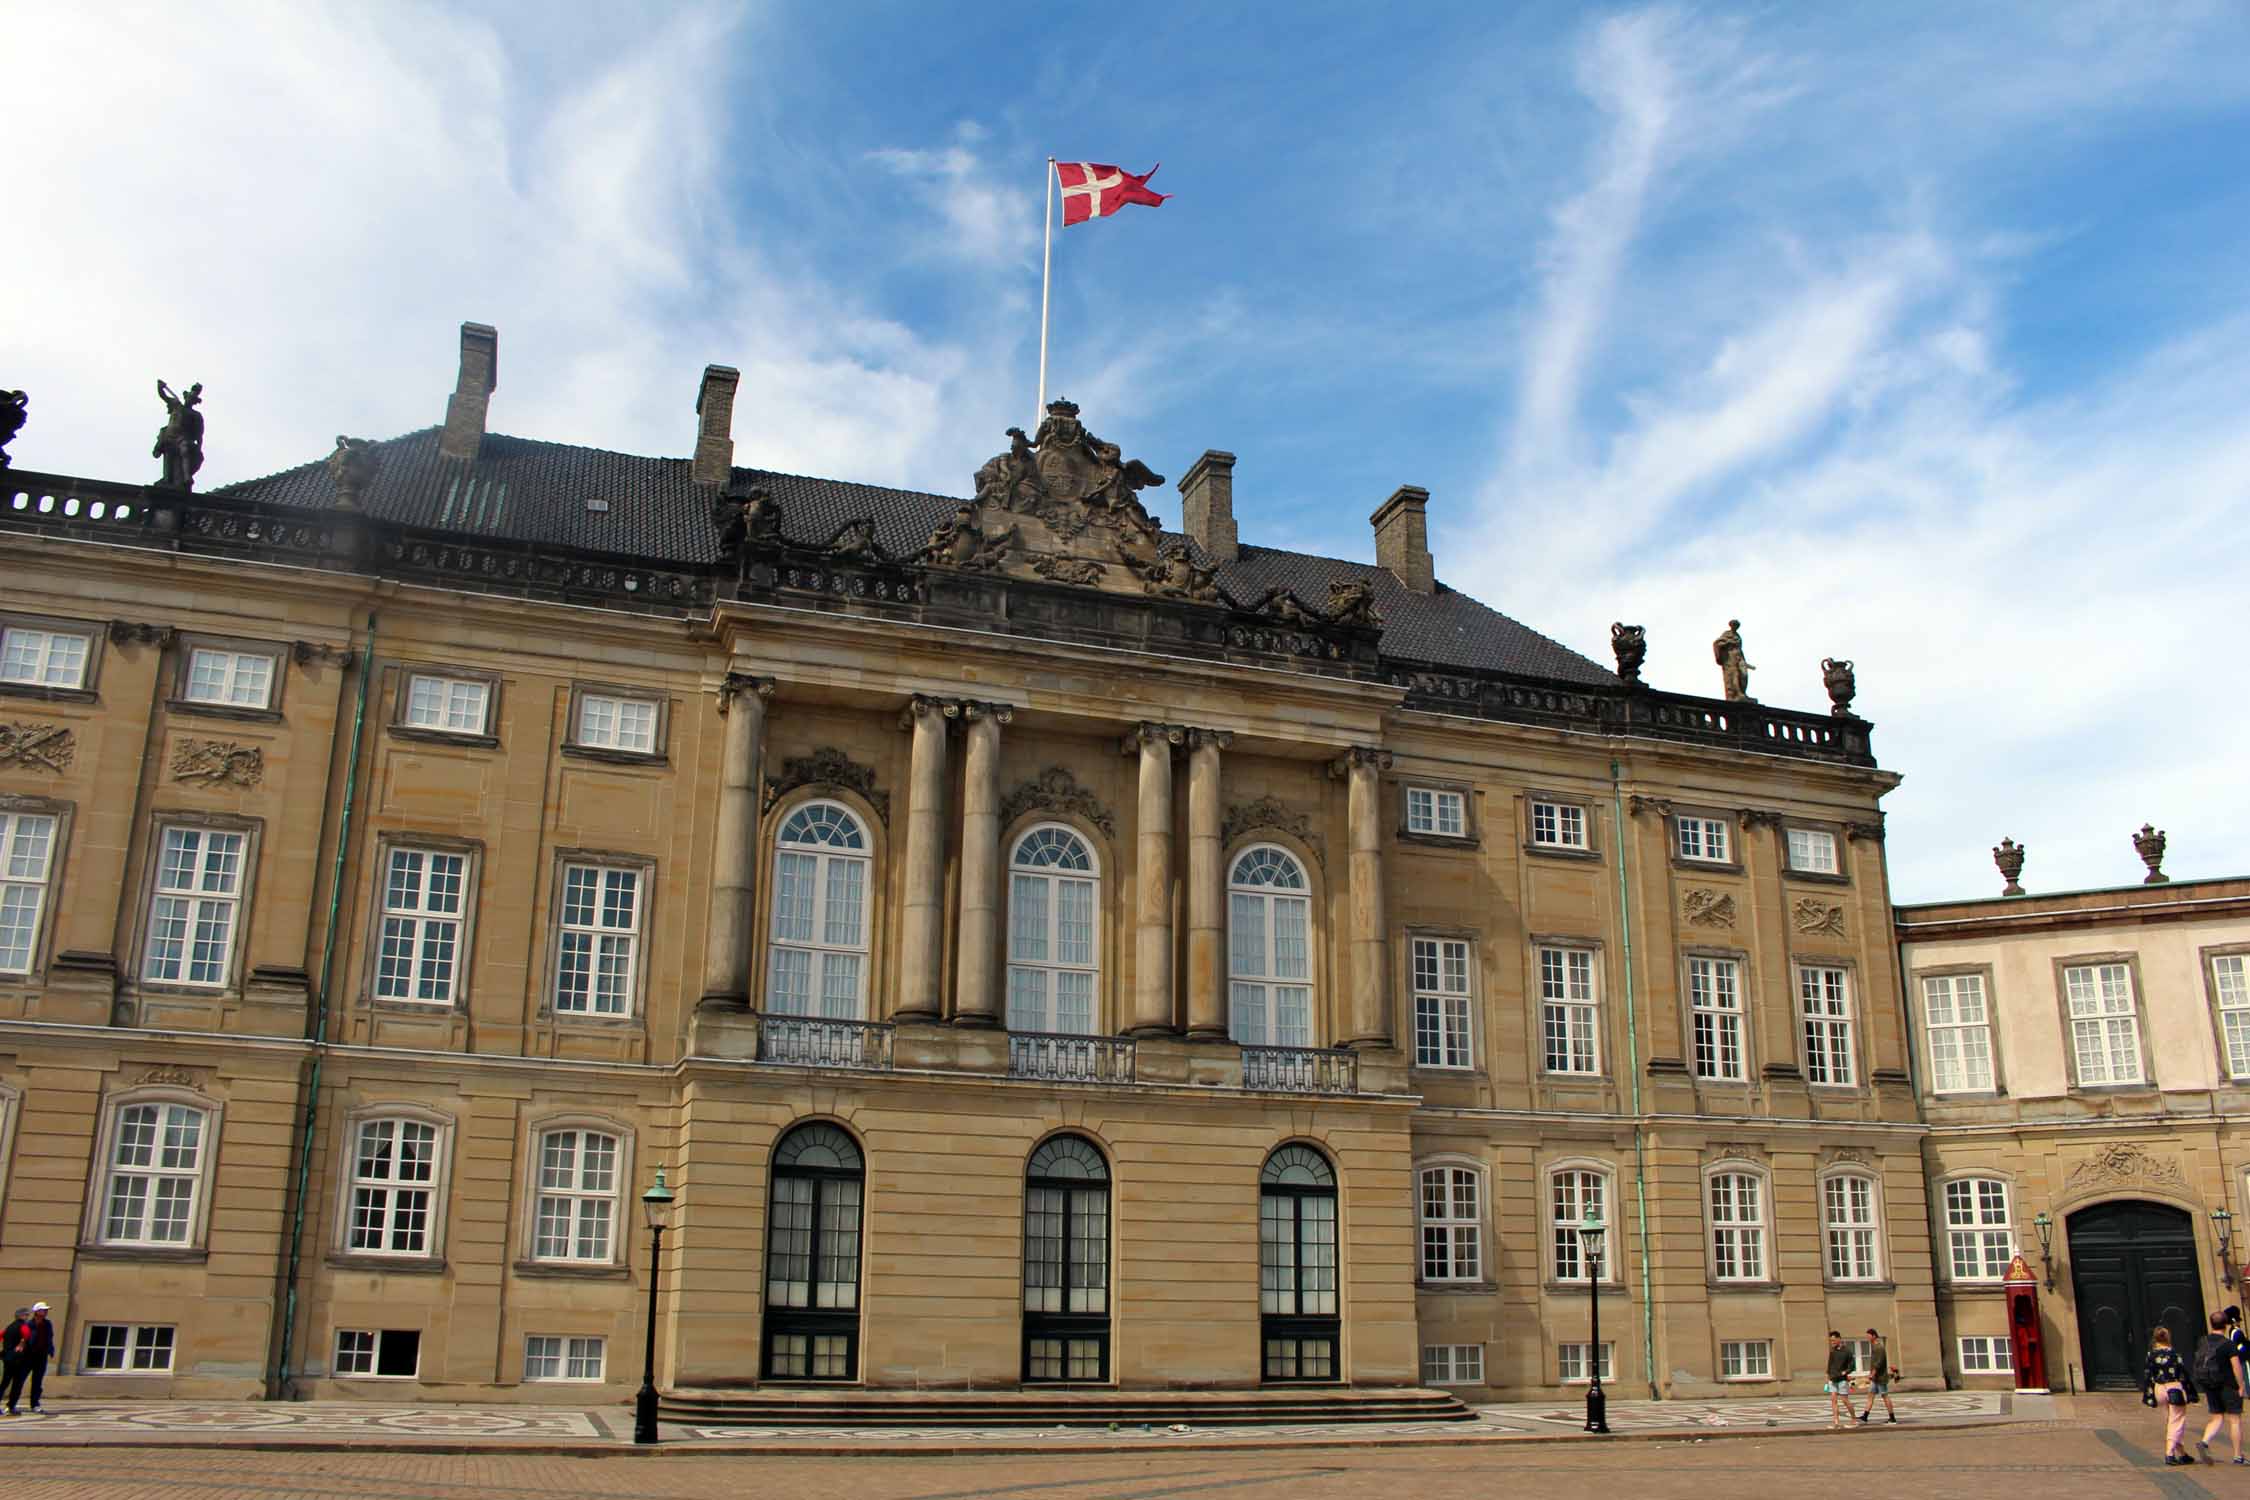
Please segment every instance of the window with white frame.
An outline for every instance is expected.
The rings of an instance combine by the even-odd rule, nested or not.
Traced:
[[[377,959],[375,993],[378,998],[444,1004],[454,1001],[469,857],[462,853],[393,847],[388,855]]]
[[[1827,1277],[1833,1281],[1871,1281],[1879,1279],[1875,1179],[1856,1173],[1842,1173],[1828,1177],[1823,1184],[1824,1217]]]
[[[1767,1279],[1766,1231],[1767,1227],[1763,1178],[1753,1172],[1727,1171],[1713,1174],[1709,1180],[1707,1197],[1709,1209],[1713,1277],[1722,1281],[1762,1281]]]
[[[1406,789],[1407,829],[1410,833],[1452,838],[1462,838],[1467,836],[1466,799],[1462,792],[1411,786]]]
[[[55,857],[59,819],[52,814],[0,810],[0,974],[29,974],[36,961]]]
[[[1764,1380],[1772,1378],[1772,1340],[1729,1340],[1720,1342],[1720,1375],[1722,1380]]]
[[[1587,1271],[1579,1225],[1589,1216],[1607,1223],[1607,1174],[1592,1168],[1569,1168],[1553,1171],[1549,1180],[1551,1267],[1555,1281],[1566,1283],[1586,1280]],[[1614,1258],[1606,1241],[1596,1266],[1603,1281],[1614,1280]]]
[[[375,1330],[340,1329],[337,1333],[334,1373],[338,1377],[413,1379],[418,1373],[420,1330],[383,1329]]]
[[[0,683],[69,689],[85,688],[93,638],[88,634],[41,627],[9,625],[0,628]]]
[[[1031,828],[1017,841],[1010,860],[1007,1023],[1010,1031],[1090,1035],[1096,1030],[1099,986],[1099,866],[1089,843],[1071,828],[1050,824]]]
[[[2250,1076],[2250,959],[2241,954],[2223,954],[2212,957],[2211,964],[2213,997],[2219,1016],[2229,1076],[2239,1078]],[[0,914],[0,970],[6,967],[5,939],[6,924],[4,914]]]
[[[1464,940],[1417,937],[1411,941],[1411,967],[1415,1030],[1415,1064],[1420,1067],[1465,1068],[1472,1066],[1470,984],[1470,945]]]
[[[1945,1182],[1943,1196],[1952,1281],[2002,1281],[2014,1251],[2008,1187],[2004,1180],[1989,1178],[1962,1178]]]
[[[524,1380],[529,1381],[602,1381],[605,1371],[606,1340],[599,1336],[529,1335],[525,1343]]]
[[[1717,1080],[1740,1080],[1745,1077],[1744,1018],[1739,984],[1740,966],[1736,959],[1695,956],[1687,959],[1692,1027],[1693,1070],[1696,1077]]]
[[[1426,1386],[1481,1385],[1484,1380],[1484,1350],[1481,1344],[1423,1345],[1422,1356],[1423,1382]]]
[[[209,1112],[183,1103],[145,1102],[121,1106],[115,1117],[101,1224],[101,1241],[106,1244],[185,1248],[193,1242],[208,1150]]]
[[[407,677],[399,722],[407,726],[461,735],[481,735],[487,732],[492,685],[485,680],[415,672]]]
[[[143,978],[155,982],[218,988],[227,984],[243,889],[247,833],[177,825],[159,827],[158,857]]]
[[[352,1253],[412,1257],[428,1256],[433,1250],[433,1195],[437,1175],[438,1127],[412,1119],[382,1118],[361,1121],[354,1134],[346,1247]]]
[[[1794,872],[1832,875],[1840,873],[1836,836],[1828,830],[1791,827],[1786,830],[1786,838],[1789,867]]]
[[[1922,982],[1933,1093],[1990,1092],[1996,1087],[1990,1021],[1984,978],[1981,974],[1927,975]]]
[[[612,1259],[618,1196],[620,1141],[617,1136],[591,1129],[561,1128],[544,1131],[539,1137],[537,1191],[534,1209],[533,1260],[546,1262],[609,1263]]]
[[[1473,1168],[1458,1166],[1433,1166],[1420,1169],[1421,1277],[1426,1282],[1479,1281],[1482,1276],[1481,1237],[1481,1174]]]
[[[1802,1029],[1805,1078],[1810,1085],[1847,1086],[1854,1084],[1853,1025],[1847,972],[1842,967],[1803,965],[1798,968],[1800,1019]]]
[[[633,754],[651,755],[658,751],[659,707],[657,701],[589,691],[579,696],[575,741],[579,747],[611,750]]]
[[[1534,798],[1530,804],[1531,841],[1534,846],[1575,850],[1589,849],[1586,813],[1581,805]]]
[[[1590,1383],[1589,1363],[1590,1345],[1587,1341],[1557,1344],[1558,1377],[1561,1384]],[[1601,1344],[1599,1371],[1601,1380],[1614,1381],[1614,1342],[1605,1341]]]
[[[869,964],[870,840],[859,818],[839,802],[807,802],[790,813],[776,837],[768,967],[768,1013],[845,1020],[864,1020]]]
[[[1259,844],[1241,852],[1231,867],[1229,883],[1229,1038],[1244,1045],[1310,1047],[1312,1004],[1309,883],[1297,859],[1279,847]]]
[[[2136,1017],[2136,1003],[2129,966],[2121,962],[2065,967],[2064,977],[2078,1085],[2138,1084],[2143,1081]]]
[[[183,701],[197,704],[256,709],[271,707],[277,657],[270,652],[233,650],[215,647],[194,647],[189,650],[180,681],[180,696]]]
[[[2007,1336],[1961,1336],[1958,1341],[1960,1370],[1962,1374],[2005,1374],[2013,1371],[2011,1342]]]
[[[1544,945],[1538,949],[1543,1065],[1548,1073],[1592,1075],[1600,1073],[1595,955],[1591,949]]]
[[[88,1325],[80,1374],[167,1374],[172,1371],[176,1344],[176,1327],[172,1325],[147,1325],[98,1322]]]
[[[1730,863],[1729,826],[1725,819],[1683,815],[1675,819],[1677,852],[1681,859],[1709,863]]]
[[[629,867],[572,863],[564,866],[554,1001],[557,1013],[620,1017],[631,1011],[636,978],[643,871]]]

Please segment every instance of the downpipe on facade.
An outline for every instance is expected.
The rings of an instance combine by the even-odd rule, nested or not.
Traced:
[[[1656,1375],[1653,1332],[1652,1275],[1650,1265],[1650,1239],[1646,1201],[1646,1150],[1637,1049],[1637,1028],[1627,855],[1628,847],[1619,761],[1613,758],[1609,764],[1612,781],[1614,826],[1618,848],[1617,862],[1629,1087],[1633,1124],[1635,1170],[1634,1191],[1640,1255],[1640,1274],[1645,1372],[1651,1400],[1662,1399]],[[1598,1361],[1601,1353],[1596,1349],[1592,1357]]]

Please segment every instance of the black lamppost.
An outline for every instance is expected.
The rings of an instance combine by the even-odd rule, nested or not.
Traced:
[[[1599,1325],[1599,1296],[1600,1258],[1606,1225],[1590,1206],[1577,1228],[1589,1285],[1590,1335],[1588,1354],[1590,1381],[1586,1399],[1585,1432],[1607,1436],[1611,1431],[1606,1420],[1606,1401],[1601,1382],[1601,1345]]]
[[[2230,1256],[2231,1240],[2231,1212],[2223,1206],[2209,1211],[2214,1228],[2217,1253],[2221,1268],[2223,1285],[2231,1290],[2235,1282]]]
[[[2035,1215],[2033,1226],[2038,1236],[2042,1258],[2045,1289],[2051,1292],[2055,1289],[2052,1274],[2051,1244],[2054,1226],[2054,1222],[2044,1210]]]
[[[651,1252],[648,1277],[649,1289],[643,1382],[637,1395],[635,1406],[634,1441],[637,1445],[658,1443],[658,1394],[655,1383],[655,1362],[658,1293],[661,1240],[669,1221],[676,1195],[666,1186],[663,1169],[659,1164],[654,1184],[641,1196],[646,1224],[651,1231]]]

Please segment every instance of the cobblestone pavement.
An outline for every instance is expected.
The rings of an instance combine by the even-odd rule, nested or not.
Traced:
[[[187,1456],[125,1445],[22,1452],[8,1460],[9,1500],[204,1500],[290,1496],[322,1500],[665,1500],[688,1496],[819,1495],[824,1500],[1157,1500],[1208,1495],[1217,1500],[1358,1500],[1370,1494],[1406,1493],[1418,1500],[1489,1500],[1502,1486],[1582,1487],[1641,1500],[1738,1500],[1749,1486],[1768,1494],[1903,1493],[1925,1500],[2035,1492],[2043,1500],[2197,1500],[2250,1490],[2250,1474],[2224,1467],[2167,1470],[2156,1463],[2154,1420],[2123,1404],[2082,1421],[1979,1427],[1874,1428],[1845,1433],[1611,1441],[1583,1437],[1548,1443],[1314,1451],[1078,1453],[1036,1458],[722,1456],[690,1447],[578,1457],[490,1449],[465,1456],[412,1450],[332,1452],[232,1449]]]

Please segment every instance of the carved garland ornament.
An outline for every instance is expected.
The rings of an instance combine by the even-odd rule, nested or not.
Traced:
[[[1325,860],[1321,837],[1313,831],[1310,818],[1302,812],[1294,811],[1276,798],[1269,795],[1229,807],[1222,820],[1221,841],[1223,847],[1231,847],[1239,836],[1253,830],[1274,830],[1290,835],[1311,849],[1318,859]]]
[[[61,772],[67,769],[75,755],[75,732],[67,727],[30,721],[0,723],[0,766],[16,765],[26,768]]]
[[[1792,917],[1796,929],[1803,934],[1841,937],[1845,935],[1845,910],[1842,905],[1804,897],[1793,904]]]
[[[1733,929],[1736,919],[1736,908],[1733,896],[1706,889],[1691,889],[1684,894],[1684,914],[1687,921],[1694,925]]]
[[[229,741],[184,738],[174,743],[170,769],[174,781],[252,787],[261,783],[264,772],[263,748]]]
[[[199,1085],[199,1078],[187,1069],[174,1066],[161,1066],[150,1069],[139,1078],[138,1083],[144,1086],[170,1086],[194,1088]]]
[[[2072,1169],[2064,1188],[2065,1195],[2098,1190],[2112,1185],[2139,1184],[2162,1187],[2185,1193],[2187,1189],[2182,1169],[2176,1159],[2151,1156],[2143,1147],[2133,1143],[2120,1143],[2104,1147]]]
[[[1074,815],[1083,818],[1113,840],[1116,835],[1114,816],[1093,793],[1078,783],[1067,768],[1058,765],[1047,768],[1034,778],[1019,785],[1002,801],[999,818],[1005,827],[1028,812],[1041,811]]]
[[[807,785],[823,791],[847,790],[856,793],[872,806],[880,820],[888,824],[889,794],[877,789],[874,770],[852,760],[844,751],[833,747],[819,747],[810,756],[784,758],[781,776],[767,778],[762,810],[769,811],[784,794]]]

